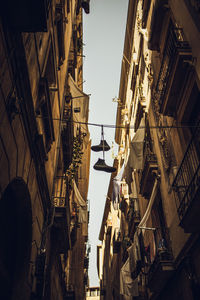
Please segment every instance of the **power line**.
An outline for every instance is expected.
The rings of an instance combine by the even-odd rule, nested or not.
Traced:
[[[133,125],[126,125],[128,126],[121,125],[117,126],[119,125],[103,124],[87,122],[84,122],[72,120],[64,120],[57,118],[53,118],[53,121],[59,121],[65,123],[73,123],[83,125],[93,126],[100,127],[115,129],[117,128],[126,129],[133,129],[136,127]],[[186,124],[188,125],[181,124],[183,125],[169,125],[155,126],[149,125],[148,127],[151,129],[166,129],[177,128],[175,129],[182,128],[200,128],[200,125],[192,125]],[[137,128],[140,129],[146,128],[146,126],[141,126]],[[45,118],[43,117],[37,116],[37,118]]]
[[[133,129],[136,127],[133,125],[127,126],[121,125],[117,126],[119,125],[100,124],[96,123],[85,122],[75,121],[71,120],[73,121],[66,121],[69,122],[81,124],[85,124],[85,125],[101,127],[110,128],[114,129],[117,128],[126,129],[131,128],[129,129]],[[188,125],[175,125],[169,126],[171,125],[155,126],[151,126],[149,125],[148,127],[154,129],[161,129],[180,128],[200,128],[200,125],[190,125],[186,124]],[[146,128],[146,126],[139,126],[138,129],[141,129]],[[64,122],[66,122],[65,120]]]
[[[54,120],[58,120],[65,123],[73,123],[85,125],[91,126],[102,127],[116,129],[114,128],[128,129],[126,128],[134,129],[135,127],[134,125],[130,126],[121,125],[117,126],[119,125],[102,124],[96,123],[84,122],[72,120],[67,120],[67,121],[59,119],[52,119]],[[148,126],[149,128],[156,129],[161,129],[180,128],[199,128],[200,126],[200,125],[190,125],[186,124],[188,125],[175,125],[169,126],[171,125],[153,126]],[[147,127],[146,126],[141,126],[138,128],[142,129]]]

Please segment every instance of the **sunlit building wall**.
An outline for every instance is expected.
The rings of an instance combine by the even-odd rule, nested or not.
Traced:
[[[115,139],[119,146],[119,150],[117,158],[117,172],[111,178],[100,235],[104,244],[109,244],[110,238],[106,233],[104,225],[108,223],[114,207],[119,212],[120,222],[120,231],[119,248],[117,256],[118,262],[113,271],[114,259],[111,243],[103,255],[107,258],[104,262],[104,274],[107,299],[131,299],[135,297],[142,299],[199,299],[199,270],[198,258],[200,254],[199,241],[198,209],[199,189],[199,118],[199,51],[199,36],[198,5],[197,1],[129,1],[129,5],[119,92]],[[115,187],[113,181],[116,177],[120,186],[120,192],[117,199],[113,194]],[[112,271],[119,278],[114,281],[105,275]],[[115,284],[116,280],[120,284],[118,289]]]
[[[1,106],[0,149],[0,158],[1,174],[0,178],[1,204],[1,246],[0,259],[1,263],[0,272],[3,299],[76,299],[84,299],[87,282],[87,239],[88,213],[87,192],[89,176],[90,140],[87,126],[79,126],[78,122],[84,120],[87,124],[89,96],[83,93],[82,88],[83,77],[82,66],[83,49],[82,36],[82,13],[89,13],[89,1],[70,1],[21,1],[17,3],[11,1],[1,4],[0,31],[1,90],[0,97]],[[71,267],[72,262],[77,252],[81,253],[79,261]],[[73,96],[75,92],[79,93],[80,99],[79,103],[73,103]]]

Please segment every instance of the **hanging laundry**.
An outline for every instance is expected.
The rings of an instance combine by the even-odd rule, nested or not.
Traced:
[[[136,297],[139,296],[138,285],[138,279],[134,280],[131,278],[130,263],[130,262],[129,257],[121,269],[120,274],[120,294],[131,298],[125,298],[128,299],[132,299],[132,297]]]
[[[134,240],[132,245],[127,250],[129,255],[130,263],[130,267],[131,275],[132,279],[136,279],[140,272],[141,272],[142,264],[140,248],[140,245],[137,233],[134,236]]]
[[[121,169],[117,175],[113,179],[113,185],[112,200],[113,206],[116,211],[118,209],[118,205],[120,198],[120,193],[121,181],[124,170],[124,164]]]
[[[130,152],[128,161],[128,165],[132,168],[138,170],[143,168],[143,150],[144,146],[145,128],[145,118],[143,117],[140,123],[139,127],[136,132],[130,144]]]

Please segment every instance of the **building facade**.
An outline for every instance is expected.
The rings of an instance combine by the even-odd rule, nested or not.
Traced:
[[[199,5],[198,1],[153,1],[143,0],[133,1],[129,0],[129,4],[120,82],[116,123],[115,141],[120,146],[115,163],[117,171],[111,178],[99,237],[102,242],[103,256],[103,273],[101,277],[101,286],[105,291],[104,299],[200,299],[200,274],[199,257],[200,253],[199,218],[199,206],[198,202],[200,198],[199,179],[200,156],[199,141],[200,95],[199,52],[200,42]]]
[[[87,289],[86,296],[86,300],[100,300],[100,288],[98,287],[91,287]]]
[[[50,1],[22,1],[11,1],[1,4],[0,25],[0,112],[1,116],[0,137],[0,159],[1,173],[0,177],[1,227],[0,267],[1,293],[4,300],[53,299],[85,299],[85,292],[88,281],[87,276],[88,264],[84,263],[88,259],[87,243],[88,211],[87,194],[89,175],[90,147],[90,135],[86,124],[81,125],[80,122],[87,123],[88,116],[89,96],[83,93],[83,42],[82,13],[89,13],[89,1],[66,0]]]

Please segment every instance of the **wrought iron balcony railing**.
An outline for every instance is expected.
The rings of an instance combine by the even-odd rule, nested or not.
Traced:
[[[133,235],[140,221],[140,217],[139,206],[138,202],[139,202],[138,198],[130,198],[130,202],[129,209],[127,216],[128,224],[129,235]]]
[[[162,114],[172,116],[177,109],[180,102],[183,91],[186,88],[192,68],[193,60],[191,53],[191,49],[187,41],[185,41],[183,31],[181,28],[177,28],[172,24],[170,24],[166,41],[163,58],[158,79],[156,89],[157,99],[160,111]]]
[[[72,161],[73,149],[73,124],[72,119],[71,112],[69,109],[65,108],[64,110],[63,117],[63,121],[65,121],[62,125],[62,130],[61,135],[62,139],[63,157],[64,171],[65,173]]]
[[[89,265],[89,258],[88,257],[84,257],[84,268],[87,269],[88,269]]]
[[[158,229],[154,231],[155,249],[155,257],[152,263],[150,264],[148,272],[148,285],[150,289],[153,293],[159,293],[170,278],[175,270],[173,260],[173,256],[170,248],[167,242],[167,234],[168,230],[166,228],[162,230]]]
[[[151,194],[154,181],[154,177],[153,174],[157,172],[158,166],[157,162],[157,158],[156,156],[151,149],[149,140],[148,142],[147,140],[144,145],[144,166],[141,174],[140,175],[140,192],[144,197],[149,198],[149,197]]]
[[[198,125],[188,146],[182,161],[172,185],[178,208],[178,214],[181,222],[180,225],[184,228],[186,232],[190,232],[195,231],[196,226],[198,222],[199,217],[194,215],[196,214],[198,215],[200,210],[197,202],[199,196],[200,190],[200,155],[198,147],[199,147],[200,132],[200,128]]]

